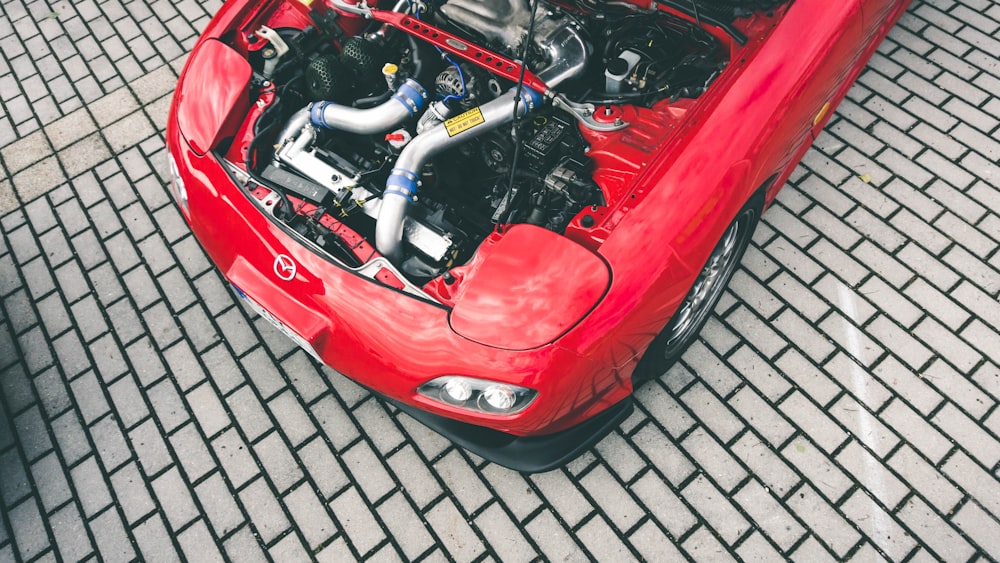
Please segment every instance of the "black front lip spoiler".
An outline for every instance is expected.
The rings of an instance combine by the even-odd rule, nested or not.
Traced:
[[[400,402],[381,396],[385,400],[423,424],[447,438],[457,445],[492,462],[522,473],[540,473],[560,467],[578,456],[601,440],[634,411],[634,404],[631,396],[589,419],[573,427],[549,435],[522,437],[484,427],[458,421],[430,413]]]

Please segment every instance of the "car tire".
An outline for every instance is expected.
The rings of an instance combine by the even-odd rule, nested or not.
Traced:
[[[756,229],[763,208],[764,194],[761,190],[751,198],[730,224],[713,250],[692,287],[671,319],[647,349],[632,375],[633,388],[645,382],[662,376],[678,361],[683,353],[697,338],[738,267]]]

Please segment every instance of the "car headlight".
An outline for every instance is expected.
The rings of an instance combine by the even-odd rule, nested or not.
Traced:
[[[170,176],[170,186],[174,197],[185,215],[189,217],[189,209],[188,198],[184,182],[180,174],[179,169],[173,156],[168,149],[167,154]]]
[[[522,411],[530,405],[538,395],[537,391],[514,385],[482,379],[460,376],[442,376],[428,382],[417,388],[420,394],[435,401],[473,411],[482,413],[506,415],[515,414]]]

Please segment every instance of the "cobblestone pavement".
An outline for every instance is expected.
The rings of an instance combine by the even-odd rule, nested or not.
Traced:
[[[185,54],[218,3],[3,0],[0,27],[0,502],[0,559],[260,558],[513,560],[729,559],[965,560],[1000,556],[1000,331],[1000,59],[1000,3],[988,0],[918,0],[884,45],[766,218],[742,268],[699,342],[666,378],[639,391],[637,412],[597,447],[563,469],[527,478],[470,456],[316,363],[234,300],[167,196],[162,129],[173,84]]]

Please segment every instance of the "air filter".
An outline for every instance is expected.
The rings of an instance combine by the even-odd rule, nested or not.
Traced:
[[[356,76],[360,85],[367,88],[372,86],[382,79],[381,69],[386,60],[381,48],[376,44],[361,37],[356,36],[344,41],[339,59],[342,65],[352,71]]]
[[[313,60],[306,69],[305,74],[309,96],[312,101],[331,101],[344,102],[350,85],[351,79],[343,65],[336,55],[324,55]]]

